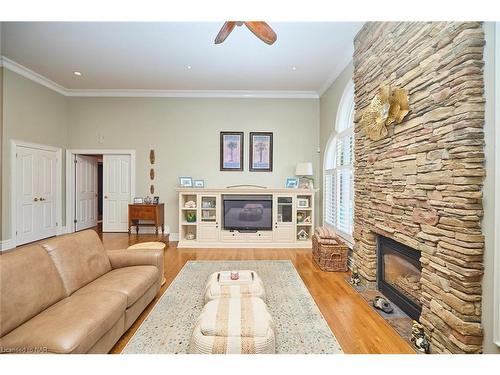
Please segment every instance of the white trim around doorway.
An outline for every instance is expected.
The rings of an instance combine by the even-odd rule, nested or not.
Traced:
[[[16,189],[15,185],[17,180],[17,164],[16,159],[17,147],[23,147],[55,152],[56,154],[56,178],[58,182],[56,188],[56,235],[63,234],[62,217],[62,149],[57,147],[22,141],[18,140],[11,140],[11,179],[10,183],[11,189],[11,240],[8,244],[9,248],[13,248],[17,246],[17,225],[16,204],[17,200],[16,193]],[[2,244],[2,248],[4,247],[7,249],[6,245]]]
[[[75,216],[74,207],[75,193],[74,195],[75,187],[75,169],[73,161],[75,155],[130,155],[131,161],[131,169],[130,174],[131,182],[131,193],[130,202],[132,202],[136,189],[136,150],[104,149],[67,149],[66,152],[66,220],[65,233],[71,233],[75,232],[75,225],[73,221]]]

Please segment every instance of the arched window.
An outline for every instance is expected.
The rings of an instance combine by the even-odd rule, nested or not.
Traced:
[[[324,225],[330,227],[348,242],[353,245],[352,231],[353,229],[353,203],[354,195],[353,182],[354,116],[354,85],[351,80],[345,89],[339,104],[336,121],[335,131],[330,138],[325,151],[324,158]]]

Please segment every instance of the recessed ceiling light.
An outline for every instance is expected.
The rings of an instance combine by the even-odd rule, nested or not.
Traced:
[[[74,71],[73,74],[77,76],[82,76],[82,73],[78,71]]]
[[[295,71],[297,70],[297,67],[296,66],[292,66],[292,70]]]
[[[189,71],[190,69],[191,71],[192,67],[191,65],[187,65],[186,67]]]

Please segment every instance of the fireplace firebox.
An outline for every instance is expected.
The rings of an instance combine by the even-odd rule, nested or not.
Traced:
[[[413,319],[418,321],[422,308],[420,300],[421,292],[420,280],[422,267],[420,261],[420,252],[386,237],[379,235],[377,239],[377,284],[378,288],[385,296],[399,307],[408,315]]]

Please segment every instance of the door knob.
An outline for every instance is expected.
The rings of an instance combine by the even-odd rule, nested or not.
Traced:
[[[38,202],[39,199],[35,197],[33,200],[34,202]]]
[[[108,199],[108,196],[104,196],[105,199]]]
[[[47,199],[40,197],[39,201],[40,199],[40,201],[44,201]]]

